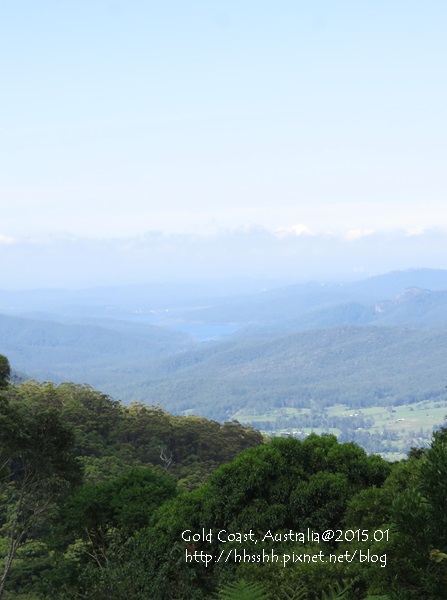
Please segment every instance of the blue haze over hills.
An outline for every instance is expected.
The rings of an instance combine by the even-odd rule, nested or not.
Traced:
[[[445,384],[445,349],[447,342],[447,270],[418,269],[391,273],[355,282],[339,283],[312,282],[270,289],[260,288],[265,282],[220,282],[218,286],[204,283],[200,286],[146,285],[74,290],[1,291],[0,296],[0,353],[8,356],[15,370],[40,380],[65,381],[90,384],[126,402],[137,400],[151,404],[158,403],[175,412],[187,411],[222,420],[232,418],[241,408],[257,406],[265,410],[279,405],[302,406],[311,400],[326,406],[336,402],[358,404],[387,400],[387,404],[398,404],[432,396],[439,398]]]

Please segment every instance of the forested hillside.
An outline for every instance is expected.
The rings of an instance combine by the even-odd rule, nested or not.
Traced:
[[[241,407],[253,409],[260,413],[275,407],[309,407],[313,402],[322,407],[340,403],[355,407],[412,403],[427,397],[444,398],[445,369],[443,360],[447,339],[447,332],[442,331],[368,327],[358,328],[346,327],[304,332],[276,338],[232,340],[210,350],[204,349],[168,358],[159,365],[146,389],[149,398],[157,398],[170,410],[192,410],[213,418],[229,418]],[[216,399],[217,403],[209,403],[210,396]]]
[[[164,355],[171,355],[190,348],[192,343],[188,335],[175,330],[152,326],[146,323],[138,324],[109,319],[85,319],[82,323],[60,322],[39,318],[33,319],[0,314],[0,338],[1,348],[10,358],[15,367],[42,381],[75,381],[79,383],[93,383],[98,386],[120,381],[129,381],[131,374],[144,372],[150,362]]]
[[[447,431],[435,433],[430,449],[414,449],[409,459],[391,464],[351,443],[340,444],[333,435],[310,435],[306,440],[284,439],[265,440],[258,432],[234,422],[221,424],[201,418],[173,416],[155,406],[124,406],[86,385],[27,382],[14,387],[9,384],[10,370],[8,360],[0,356],[0,597],[9,600],[67,599],[156,600],[227,598],[266,598],[270,600],[341,598],[348,600],[380,599],[399,600],[403,598],[442,600],[447,582],[447,511],[445,505],[447,474]]]
[[[369,451],[393,457],[404,454],[414,445],[428,443],[433,426],[442,424],[447,407],[445,385],[444,350],[447,340],[447,271],[420,269],[387,274],[349,283],[315,282],[256,290],[254,283],[223,286],[133,286],[101,289],[0,292],[0,332],[0,352],[8,356],[15,370],[39,381],[70,382],[90,385],[127,404],[138,402],[160,406],[176,414],[201,416],[220,421],[238,420],[270,434],[285,434],[303,437],[313,431],[333,433],[345,440],[355,440]]]

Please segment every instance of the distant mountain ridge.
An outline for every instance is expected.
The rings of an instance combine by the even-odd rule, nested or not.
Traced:
[[[14,314],[0,315],[0,353],[8,356],[13,368],[41,380],[70,381],[90,384],[125,401],[137,400],[153,404],[161,403],[174,412],[190,411],[213,418],[229,418],[242,406],[293,406],[311,401],[319,403],[410,402],[418,398],[437,397],[445,379],[445,352],[447,328],[447,270],[420,269],[386,274],[351,283],[307,283],[239,295],[208,296],[202,289],[194,302],[192,290],[179,290],[178,303],[164,304],[162,289],[148,286],[72,291],[0,292],[0,307],[14,300]],[[220,329],[237,332],[211,342],[201,343],[179,330]],[[167,286],[166,303],[175,301],[175,287]]]
[[[180,320],[208,323],[219,322],[237,323],[242,327],[280,327],[283,332],[286,327],[301,329],[353,324],[366,324],[381,320],[375,309],[378,304],[393,300],[409,289],[423,289],[432,293],[431,300],[427,304],[430,314],[423,318],[418,308],[413,319],[409,313],[404,319],[396,313],[396,324],[401,324],[405,321],[416,326],[445,326],[446,319],[442,315],[444,308],[447,316],[447,305],[442,291],[447,291],[447,270],[416,269],[408,271],[396,272],[348,283],[314,282],[283,287],[242,298],[235,297],[213,302],[207,308],[194,308],[178,312],[174,315]],[[393,325],[392,316],[387,316],[385,320],[387,325]],[[415,309],[420,300],[414,302]]]
[[[103,383],[107,386],[108,377],[117,378],[123,373],[130,373],[139,369],[143,369],[148,362],[163,355],[183,351],[191,346],[190,338],[185,334],[169,329],[144,324],[140,326],[120,321],[95,321],[89,324],[69,324],[52,321],[0,315],[0,353],[6,355],[15,369],[39,379],[46,379],[58,382],[71,380],[81,383],[89,383],[99,386]]]

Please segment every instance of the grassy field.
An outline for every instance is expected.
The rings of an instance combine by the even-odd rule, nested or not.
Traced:
[[[404,447],[413,446],[424,446],[430,438],[433,428],[443,424],[447,416],[447,401],[438,401],[427,400],[408,405],[402,405],[391,407],[384,407],[376,406],[360,409],[353,409],[344,405],[338,404],[316,412],[314,423],[313,427],[280,426],[281,422],[310,416],[314,410],[309,408],[301,409],[285,407],[262,413],[245,410],[239,411],[232,416],[242,423],[250,424],[256,428],[258,423],[262,432],[268,435],[294,435],[298,437],[303,437],[313,432],[318,434],[325,433],[332,433],[339,437],[343,431],[339,428],[325,425],[325,421],[331,421],[333,417],[343,419],[344,423],[348,423],[344,430],[352,433],[352,439],[356,440],[362,431],[362,427],[356,427],[355,422],[363,418],[368,420],[371,424],[363,430],[372,435],[390,435],[393,440],[390,444],[393,450],[380,453],[386,458],[394,460],[405,457]],[[352,429],[348,429],[351,418],[353,423]],[[270,423],[270,427],[265,427],[266,423]]]
[[[343,405],[337,405],[328,408],[327,412],[329,416],[347,416],[360,414],[364,416],[373,418],[375,422],[373,429],[381,432],[384,428],[398,432],[402,432],[410,430],[431,428],[442,423],[447,414],[447,402],[433,401],[428,400],[409,405],[405,405],[390,407],[371,407],[362,409],[354,410]]]

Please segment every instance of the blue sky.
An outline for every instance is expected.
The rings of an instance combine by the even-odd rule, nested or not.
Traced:
[[[193,274],[194,253],[208,252],[210,263],[221,255],[209,249],[223,246],[228,259],[224,271],[237,266],[240,247],[253,255],[244,272],[261,271],[267,256],[273,273],[285,253],[294,265],[313,248],[310,269],[323,274],[335,238],[349,249],[340,256],[339,274],[388,269],[374,260],[387,238],[386,253],[401,257],[398,262],[389,260],[389,267],[442,266],[447,247],[446,111],[447,101],[447,4],[442,0],[361,2],[355,1],[190,1],[0,0],[0,75],[2,86],[0,121],[0,261],[9,261],[12,275],[3,277],[4,286],[66,284],[70,279],[47,258],[49,246],[80,284],[101,280],[100,271],[107,271],[105,258],[94,267],[87,262],[94,246],[101,257],[113,243],[123,265],[116,279],[138,263],[140,272],[145,260],[120,254],[118,248],[144,245],[156,255],[160,277],[177,277],[173,258],[177,249]],[[366,237],[358,264],[343,262]],[[26,270],[40,255],[40,268]],[[69,261],[75,252],[79,265]]]

